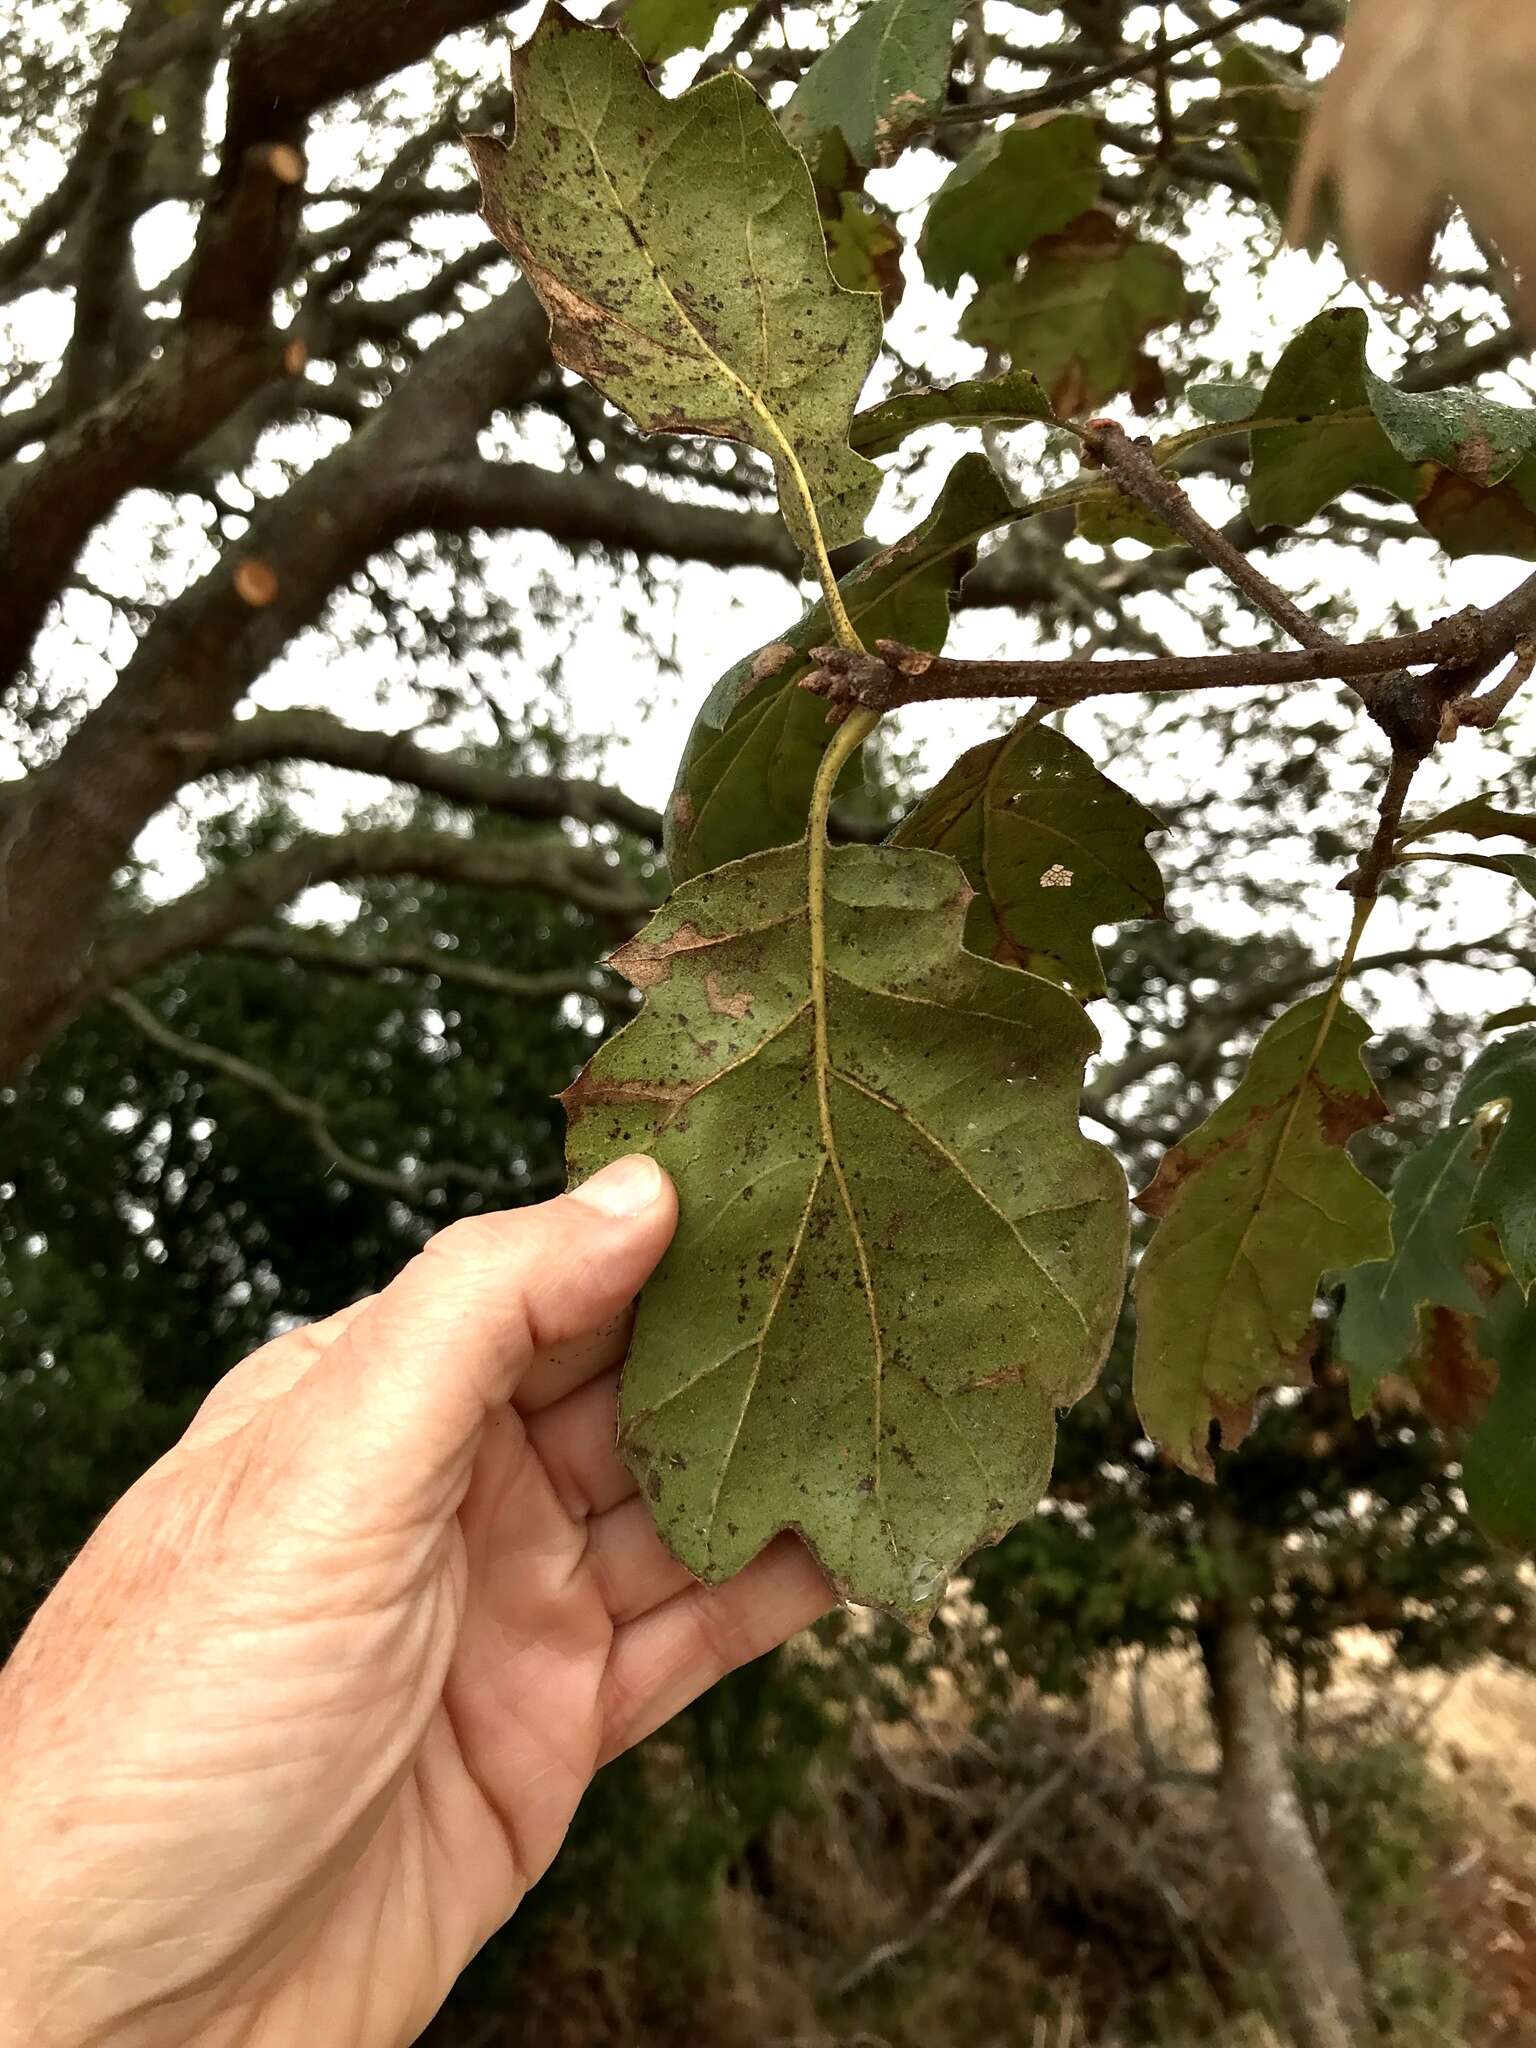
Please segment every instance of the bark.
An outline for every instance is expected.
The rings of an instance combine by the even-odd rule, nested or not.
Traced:
[[[1298,2048],[1356,2048],[1368,2035],[1366,1990],[1340,1906],[1324,1869],[1285,1754],[1282,1731],[1250,1598],[1235,1583],[1203,1613],[1201,1635],[1211,1714],[1221,1752],[1220,1794],[1228,1826],[1251,1872],[1256,1923],[1276,1989],[1284,2001]],[[1232,1563],[1231,1546],[1223,1539],[1216,1544],[1220,1561]]]

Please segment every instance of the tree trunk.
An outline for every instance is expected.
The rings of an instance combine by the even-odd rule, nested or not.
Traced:
[[[1221,1752],[1221,1796],[1227,1822],[1251,1870],[1258,1931],[1276,1987],[1284,2001],[1298,2048],[1355,2048],[1367,2038],[1367,2002],[1362,1976],[1338,1901],[1322,1865],[1282,1744],[1281,1726],[1249,1597],[1235,1586],[1205,1609],[1200,1632],[1212,1717]]]

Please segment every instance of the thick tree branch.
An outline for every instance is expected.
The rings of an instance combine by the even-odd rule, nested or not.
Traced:
[[[263,713],[228,725],[202,761],[202,773],[248,771],[283,761],[302,760],[386,778],[471,807],[532,821],[575,820],[589,825],[608,824],[659,844],[662,820],[655,811],[628,798],[620,791],[595,781],[514,772],[461,754],[432,751],[419,745],[410,732],[388,733],[355,729],[325,712],[295,710]]]
[[[281,850],[249,858],[175,901],[132,917],[105,931],[95,948],[81,1002],[135,980],[171,958],[224,943],[230,936],[262,923],[314,885],[406,875],[498,890],[530,890],[630,929],[654,907],[650,898],[596,853],[573,847],[563,838],[476,838],[419,829],[362,828],[333,835],[305,835]]]
[[[455,949],[426,946],[393,945],[382,951],[359,951],[299,928],[240,933],[216,942],[211,950],[354,979],[387,980],[399,976],[419,977],[517,1002],[543,1002],[575,997],[594,1002],[617,1014],[628,1016],[636,1004],[632,990],[611,971],[603,968],[516,972],[461,958]]]
[[[453,1187],[464,1187],[491,1198],[530,1194],[535,1184],[529,1177],[520,1178],[453,1160],[425,1161],[403,1171],[382,1167],[344,1147],[331,1129],[324,1105],[289,1088],[271,1071],[205,1041],[176,1032],[129,992],[119,990],[106,997],[146,1039],[182,1064],[212,1072],[243,1087],[304,1127],[329,1168],[347,1179],[411,1202],[420,1202]]]
[[[441,339],[362,429],[253,517],[242,553],[264,565],[269,603],[252,607],[234,561],[225,558],[158,613],[104,703],[81,723],[50,767],[23,784],[0,826],[0,1074],[8,1074],[69,1008],[106,890],[144,824],[201,766],[187,735],[200,734],[208,752],[248,686],[299,632],[319,618],[333,590],[411,525],[416,472],[469,445],[488,416],[517,397],[547,365],[547,320],[533,295],[520,285]],[[47,876],[47,887],[19,885],[20,876]]]

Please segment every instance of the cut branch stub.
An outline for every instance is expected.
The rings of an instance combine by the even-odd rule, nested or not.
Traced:
[[[1387,1257],[1391,1250],[1389,1202],[1355,1167],[1344,1148],[1350,1135],[1387,1114],[1359,1056],[1369,1027],[1332,994],[1311,998],[1280,1017],[1261,1038],[1241,1084],[1207,1121],[1168,1153],[1138,1204],[1161,1221],[1136,1274],[1135,1399],[1148,1433],[1190,1472],[1211,1476],[1210,1430],[1217,1423],[1226,1449],[1245,1435],[1256,1398],[1267,1386],[1306,1383],[1310,1375],[1316,1293],[1323,1273]]]
[[[468,139],[490,227],[515,257],[550,314],[552,351],[649,432],[697,432],[749,443],[774,461],[786,523],[807,553],[839,545],[860,536],[880,474],[848,446],[848,423],[881,341],[879,300],[843,290],[831,276],[809,172],[745,79],[725,72],[671,101],[652,87],[634,50],[615,32],[582,26],[554,5],[512,62],[517,125],[510,147],[484,136]]]
[[[818,601],[781,637],[734,665],[717,684],[695,718],[666,815],[665,850],[674,882],[801,836],[815,775],[832,736],[824,704],[797,686],[813,667],[811,650],[831,636],[826,606]],[[973,562],[979,537],[1012,519],[1014,509],[1003,482],[982,455],[967,455],[952,469],[933,511],[912,532],[860,565],[839,585],[847,613],[863,638],[895,633],[904,641],[938,649],[947,637],[952,599]]]
[[[1082,1000],[1102,996],[1107,990],[1093,937],[1096,926],[1164,915],[1163,881],[1144,841],[1162,825],[1153,813],[1101,774],[1084,752],[1055,730],[1025,720],[1008,734],[967,751],[892,835],[896,844],[940,850],[958,859],[976,892],[966,922],[966,943],[973,951],[1065,983]]]
[[[913,1619],[931,1611],[956,1565],[1030,1512],[1049,1478],[1056,1411],[1079,1397],[1097,1373],[1119,1308],[1128,1213],[1120,1169],[1079,1131],[1078,1098],[1094,1034],[1078,1004],[1052,984],[976,958],[961,946],[969,891],[956,864],[939,855],[882,848],[834,849],[828,860],[824,1033],[817,1030],[805,843],[735,863],[685,886],[617,961],[647,993],[643,1014],[603,1048],[565,1096],[575,1179],[632,1150],[651,1151],[676,1179],[682,1203],[678,1235],[642,1299],[621,1395],[621,1444],[671,1549],[704,1580],[726,1578],[783,1528],[800,1530],[843,1595]]]

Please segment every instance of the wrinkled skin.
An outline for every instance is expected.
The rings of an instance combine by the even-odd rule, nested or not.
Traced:
[[[465,1962],[548,1867],[592,1773],[727,1671],[816,1617],[828,1594],[804,1549],[784,1538],[727,1586],[705,1591],[664,1551],[614,1447],[616,1372],[627,1338],[629,1302],[671,1238],[676,1212],[672,1187],[650,1161],[618,1161],[574,1196],[450,1227],[380,1295],[268,1345],[219,1384],[179,1444],[120,1500],[37,1616],[0,1680],[0,1864],[11,1876],[0,1938],[0,2039],[34,2048],[383,2047],[415,2038]]]

